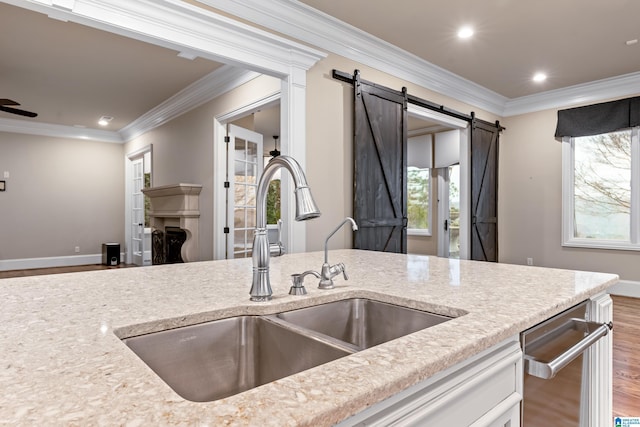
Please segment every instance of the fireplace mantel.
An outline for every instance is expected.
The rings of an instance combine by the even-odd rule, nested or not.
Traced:
[[[164,231],[166,227],[179,227],[186,232],[187,238],[181,249],[181,255],[184,262],[198,261],[199,257],[199,196],[203,185],[180,183],[178,184],[168,185],[143,189],[143,193],[150,198],[151,206],[150,215],[150,225],[152,229]]]

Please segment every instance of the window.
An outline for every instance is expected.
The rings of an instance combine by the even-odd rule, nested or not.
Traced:
[[[617,249],[640,250],[640,156],[639,127],[590,136],[563,137],[563,245],[570,246]]]
[[[413,235],[431,235],[430,228],[430,214],[430,168],[421,168],[410,166],[407,169],[407,204],[408,218],[407,233]]]

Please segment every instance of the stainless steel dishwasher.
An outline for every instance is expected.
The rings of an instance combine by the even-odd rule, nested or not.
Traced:
[[[581,426],[586,425],[586,416],[588,412],[587,383],[582,381],[588,372],[588,367],[584,362],[583,353],[592,345],[609,333],[613,326],[611,322],[605,324],[587,321],[587,300],[521,333],[521,340],[524,356],[524,391],[521,414],[523,427]]]

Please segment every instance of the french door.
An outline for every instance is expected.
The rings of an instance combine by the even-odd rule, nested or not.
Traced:
[[[132,218],[131,227],[131,242],[132,260],[133,264],[140,266],[144,265],[144,257],[145,247],[144,243],[145,217],[144,194],[141,192],[144,187],[144,159],[142,156],[132,160],[132,169],[133,173],[132,180],[131,207]]]
[[[461,187],[460,174],[460,164],[456,164],[438,169],[438,198],[439,202],[438,207],[439,228],[438,233],[438,256],[450,258],[460,258],[461,247],[460,236],[460,215],[461,211],[460,207],[461,203],[460,192]]]
[[[263,135],[235,125],[228,124],[227,161],[227,180],[225,186],[227,190],[227,219],[225,231],[226,241],[226,258],[240,258],[251,257],[252,253],[253,234],[255,229],[257,185],[263,171]]]

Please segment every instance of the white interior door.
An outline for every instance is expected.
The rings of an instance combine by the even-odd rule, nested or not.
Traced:
[[[133,173],[132,178],[131,209],[131,242],[132,260],[133,264],[140,266],[144,265],[144,240],[145,218],[144,195],[141,190],[144,188],[144,158],[140,157],[132,160],[132,169]]]
[[[460,187],[460,165],[457,164],[446,167],[438,168],[438,216],[439,220],[438,241],[438,256],[450,258],[460,258],[461,251],[460,230],[460,216],[461,210]]]
[[[256,201],[257,185],[263,170],[263,135],[231,124],[228,126],[227,167],[227,218],[226,239],[226,258],[238,258],[251,257],[256,214]]]

